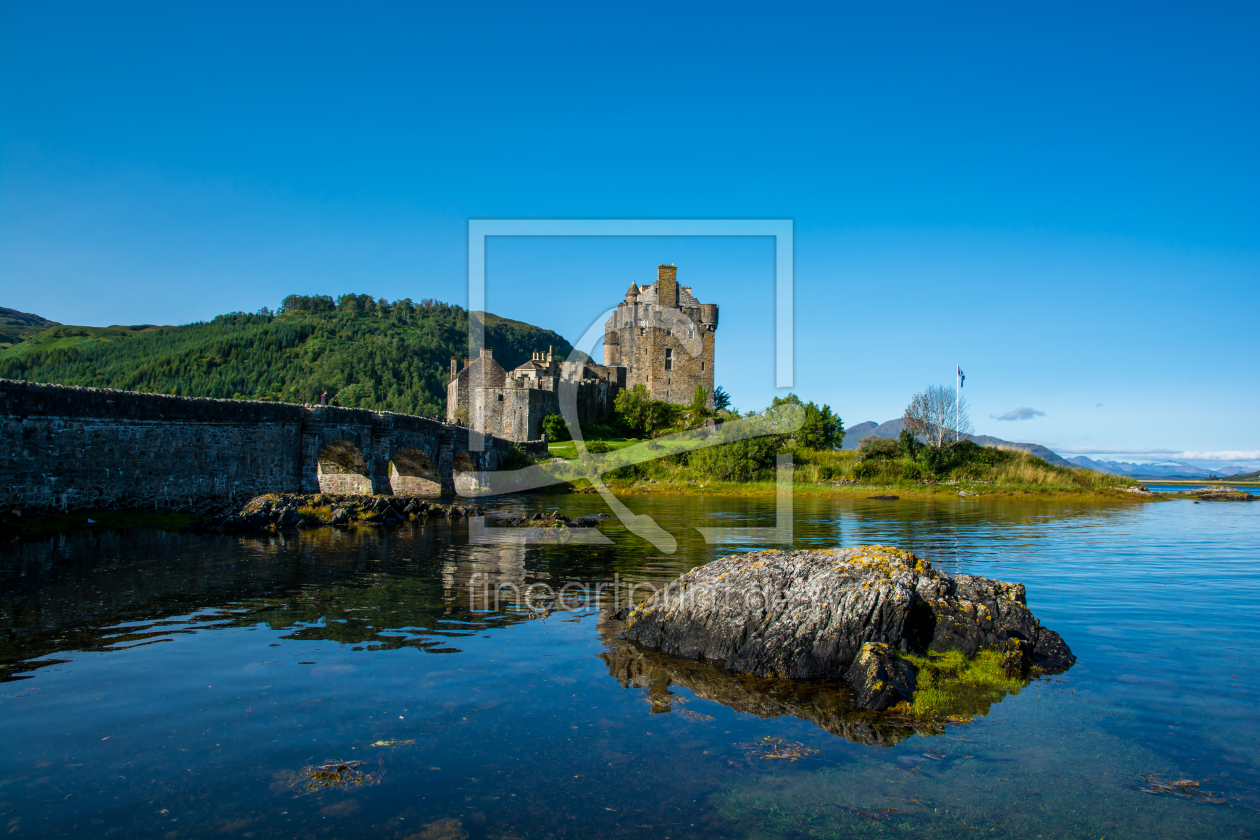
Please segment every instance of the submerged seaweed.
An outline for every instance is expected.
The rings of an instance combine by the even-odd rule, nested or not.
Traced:
[[[356,760],[348,761],[333,760],[320,765],[308,766],[295,773],[290,782],[290,786],[301,793],[314,793],[329,790],[343,790],[356,787],[380,784],[383,769],[373,775],[359,768],[366,766],[369,762]]]

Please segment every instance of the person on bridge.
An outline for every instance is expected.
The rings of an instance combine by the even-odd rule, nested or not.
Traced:
[[[320,396],[320,406],[327,406],[328,402],[327,393],[323,391]]]

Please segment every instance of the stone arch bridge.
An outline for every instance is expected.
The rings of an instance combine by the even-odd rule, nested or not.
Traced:
[[[476,491],[480,473],[501,468],[512,444],[486,436],[472,447],[468,430],[425,418],[388,412],[255,401],[206,399],[0,380],[0,448],[5,456],[0,472],[0,505],[63,510],[98,508],[193,510],[208,504],[272,492],[390,493],[434,495]]]

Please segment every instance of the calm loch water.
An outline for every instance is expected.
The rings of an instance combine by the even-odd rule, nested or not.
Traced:
[[[793,539],[798,547],[886,543],[912,548],[942,568],[1026,583],[1030,608],[1071,645],[1080,662],[1065,675],[1034,681],[970,722],[935,734],[883,729],[847,717],[830,687],[797,691],[641,655],[618,641],[608,606],[589,597],[596,584],[662,582],[711,558],[758,546],[705,544],[695,527],[773,526],[773,500],[643,498],[629,501],[678,537],[678,553],[664,556],[611,521],[603,526],[609,545],[529,546],[471,540],[467,523],[427,523],[391,531],[317,532],[272,539],[185,536],[151,532],[74,534],[0,547],[0,829],[6,837],[241,837],[346,838],[835,837],[1244,838],[1260,834],[1260,715],[1256,698],[1260,628],[1260,505],[1180,502],[1110,507],[1076,503],[796,501]],[[478,602],[485,583],[538,591],[576,581],[566,602]],[[598,512],[599,500],[584,496],[538,497],[497,502],[499,510]]]

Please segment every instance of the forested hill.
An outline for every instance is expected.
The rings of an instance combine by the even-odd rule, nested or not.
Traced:
[[[57,325],[0,352],[0,378],[204,397],[253,399],[314,403],[323,389],[338,397],[341,405],[430,416],[444,414],[450,356],[467,356],[468,314],[463,308],[431,300],[390,302],[367,295],[321,296],[290,295],[277,312],[230,313],[211,320],[179,326],[82,327]],[[551,346],[564,355],[572,349],[566,340],[552,331],[485,313],[485,338],[497,361],[509,370]]]
[[[55,326],[59,326],[58,322],[50,321],[34,314],[21,312],[10,308],[0,307],[0,350]]]

